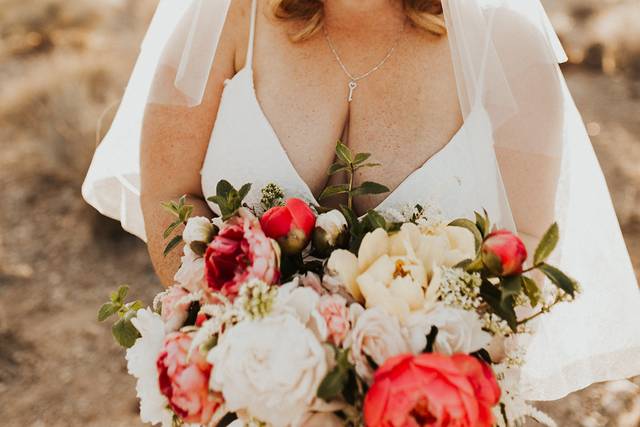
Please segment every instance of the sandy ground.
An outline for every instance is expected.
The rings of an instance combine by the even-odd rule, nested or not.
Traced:
[[[126,374],[122,351],[112,342],[108,326],[96,323],[95,312],[110,290],[120,283],[131,283],[133,296],[149,301],[158,288],[143,243],[121,231],[117,224],[100,216],[83,202],[78,190],[95,144],[96,119],[119,98],[154,0],[126,1],[0,0],[0,197],[0,426],[139,426],[133,380]],[[640,271],[640,101],[635,95],[634,75],[623,71],[612,76],[580,67],[567,68],[568,81],[593,137],[593,142],[604,169],[636,269]],[[597,385],[556,402],[541,405],[557,419],[560,426],[607,426],[630,427],[640,426],[640,388],[629,380]]]

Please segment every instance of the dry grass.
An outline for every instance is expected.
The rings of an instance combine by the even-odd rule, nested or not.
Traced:
[[[135,296],[148,300],[157,289],[144,245],[120,230],[119,225],[98,215],[80,199],[79,188],[94,147],[97,121],[103,112],[119,100],[155,0],[0,0],[0,295],[0,419],[3,426],[139,426],[133,381],[125,374],[121,351],[112,343],[108,328],[95,322],[96,309],[112,287],[125,281],[132,285]],[[582,67],[568,69],[569,83],[593,135],[593,141],[604,168],[636,267],[640,268],[640,106],[635,88],[639,83],[640,43],[638,1],[548,0],[548,5],[573,61]],[[625,381],[591,387],[558,403],[545,405],[557,418],[561,426],[584,426],[631,427],[640,425],[640,391]]]

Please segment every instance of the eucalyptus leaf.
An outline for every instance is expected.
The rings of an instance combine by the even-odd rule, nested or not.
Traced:
[[[384,217],[380,214],[374,210],[368,211],[363,220],[365,222],[368,231],[372,231],[378,228],[387,229],[387,223]]]
[[[575,281],[557,268],[548,264],[544,263],[538,268],[550,279],[550,281],[565,292],[573,297],[577,289],[577,285]]]
[[[483,237],[477,225],[472,221],[468,219],[464,218],[460,218],[453,221],[448,226],[453,226],[465,228],[473,234],[475,242],[475,246],[476,252],[479,250],[481,245],[483,241]]]
[[[545,261],[551,254],[554,250],[557,245],[559,238],[559,228],[556,222],[550,226],[550,227],[544,234],[535,251],[534,258],[534,265],[537,265]]]

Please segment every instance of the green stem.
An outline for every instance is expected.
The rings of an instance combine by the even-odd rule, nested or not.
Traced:
[[[348,187],[348,208],[352,210],[353,200],[352,190],[353,188],[353,180],[355,171],[353,163],[349,164],[349,169],[348,173],[349,177]]]

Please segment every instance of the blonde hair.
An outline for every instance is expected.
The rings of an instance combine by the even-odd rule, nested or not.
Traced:
[[[285,21],[297,21],[303,24],[302,28],[292,34],[293,41],[301,41],[310,38],[322,27],[324,19],[324,0],[271,0],[271,5],[274,16],[279,19]],[[437,35],[443,35],[447,32],[444,22],[441,0],[402,0],[403,7],[409,21],[416,27]]]

